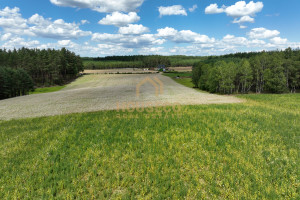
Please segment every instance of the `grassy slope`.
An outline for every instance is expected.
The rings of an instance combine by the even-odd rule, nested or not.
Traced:
[[[66,87],[67,86],[56,86],[52,87],[48,87],[40,88],[35,89],[35,90],[34,92],[30,92],[30,94],[39,94],[44,93],[55,92],[60,90]]]
[[[171,78],[178,83],[183,85],[187,87],[193,88],[194,86],[192,82],[192,77],[191,79],[192,73],[193,72],[175,72],[171,73],[164,73],[162,74]],[[176,78],[178,76],[181,78]]]
[[[124,198],[163,199],[167,198],[176,199],[188,198],[233,199],[279,199],[296,199],[299,194],[299,143],[300,117],[300,94],[293,95],[240,95],[249,100],[243,104],[186,106],[182,108],[183,115],[168,115],[164,112],[161,119],[148,118],[147,112],[141,113],[119,113],[112,111],[69,115],[43,118],[16,120],[0,123],[0,200],[8,197],[21,199],[28,198],[75,198],[80,196],[84,199],[101,198]]]

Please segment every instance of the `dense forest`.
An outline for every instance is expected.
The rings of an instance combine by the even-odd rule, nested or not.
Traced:
[[[278,51],[254,53],[240,53],[221,56],[212,56],[203,61],[196,63],[193,68],[193,75],[192,79],[195,86],[201,89],[214,93],[228,94],[239,93],[247,93],[251,92],[260,93],[276,93],[295,92],[300,86],[300,49],[294,50],[289,48],[284,51]]]
[[[166,66],[178,67],[179,66],[193,66],[193,64],[202,60],[206,59],[206,57],[192,56],[185,56],[181,55],[173,56],[168,56],[148,55],[135,55],[131,56],[110,56],[104,57],[90,58],[86,57],[82,58],[84,63],[84,68],[87,69],[102,69],[125,68],[137,68],[154,67],[157,65],[149,65],[149,60],[154,60],[154,63],[159,63],[161,60],[163,63],[167,63]]]
[[[47,50],[33,49],[21,48],[23,49],[5,50],[0,49],[0,99],[3,99],[27,94],[36,87],[41,87],[55,85],[62,85],[76,78],[79,72],[83,70],[83,64],[81,58],[73,53],[64,48],[60,50],[48,49]]]

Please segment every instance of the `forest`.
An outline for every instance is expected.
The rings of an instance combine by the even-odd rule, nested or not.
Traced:
[[[196,63],[193,67],[193,71],[192,80],[194,85],[202,90],[208,91],[212,93],[228,94],[247,93],[285,93],[289,92],[294,93],[299,90],[300,84],[300,50],[288,48],[283,51],[277,51],[254,53],[240,53],[221,56],[212,56],[203,61]]]
[[[132,56],[117,56],[97,57],[95,58],[83,57],[84,68],[87,69],[104,69],[127,68],[138,68],[153,67],[153,64],[149,66],[149,61],[154,61],[154,63],[158,63],[163,64],[160,62],[162,62],[167,66],[177,67],[180,66],[193,66],[193,64],[202,60],[206,60],[206,57],[194,56],[186,56],[182,55],[170,56],[148,55],[134,55]]]
[[[46,50],[21,48],[12,50],[0,49],[0,99],[3,99],[27,94],[35,88],[56,85],[62,85],[75,79],[80,71],[83,71],[83,64],[80,56],[64,48],[60,50],[48,49]]]

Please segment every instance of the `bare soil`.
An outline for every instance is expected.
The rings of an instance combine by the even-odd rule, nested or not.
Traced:
[[[71,113],[78,113],[105,110],[115,110],[125,105],[129,105],[132,107],[142,107],[168,105],[178,104],[183,105],[208,104],[239,103],[243,101],[233,96],[225,96],[203,93],[179,84],[170,78],[159,74],[96,74],[94,75],[87,75],[80,78],[75,81],[62,90],[57,92],[31,95],[13,98],[0,101],[0,120],[5,120],[46,116],[61,115]],[[137,85],[144,83],[140,88],[140,92],[137,96]],[[160,93],[156,97],[156,92]],[[162,87],[160,88],[160,82]]]

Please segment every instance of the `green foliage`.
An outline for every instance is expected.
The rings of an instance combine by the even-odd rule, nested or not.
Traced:
[[[142,61],[85,61],[83,62],[85,70],[86,69],[93,69],[91,70],[98,69],[106,69],[123,68],[143,68],[143,64]]]
[[[111,56],[100,58],[101,57],[95,58],[86,58],[88,57],[83,58],[84,68],[87,69],[103,69],[124,68],[135,68],[156,67],[154,63],[145,63],[144,61],[149,59],[153,59],[153,57],[160,57],[165,60],[169,60],[170,61],[166,61],[168,66],[176,67],[183,66],[192,66],[200,61],[205,60],[205,57],[189,56],[153,56],[138,55],[134,56]]]
[[[3,99],[19,96],[24,95],[26,95],[35,88],[32,79],[24,69],[14,69],[10,68],[0,67],[0,100]]]
[[[168,57],[162,56],[148,56],[143,59],[143,66],[150,68],[156,68],[162,66],[166,67],[170,67],[171,65],[171,63]]]
[[[193,70],[193,82],[195,86],[213,93],[231,94],[234,93],[246,93],[253,92],[260,93],[264,92],[269,93],[276,93],[295,92],[300,86],[300,50],[293,50],[289,48],[288,50],[277,52],[267,52],[243,54],[231,54],[228,56],[212,57],[206,58],[208,59],[194,65]]]
[[[17,70],[15,74],[7,69],[0,72],[0,76],[9,82],[4,85],[0,86],[0,92],[2,95],[2,99],[5,95],[7,98],[27,94],[29,90],[19,91],[14,88],[31,88],[33,79],[34,87],[41,87],[53,85],[59,85],[64,84],[76,78],[79,72],[83,70],[83,64],[81,58],[73,53],[64,48],[60,50],[49,49],[45,50],[23,48],[18,50],[14,49],[13,51],[9,50],[5,50],[0,49],[0,67],[5,66],[13,70]],[[2,94],[8,92],[4,90],[10,90],[13,92],[10,94]],[[8,78],[3,77],[6,76],[4,71],[10,74]],[[28,74],[31,77],[29,82]]]
[[[121,113],[110,111],[7,121],[0,122],[0,199],[164,199],[297,199],[299,195],[299,140],[300,118],[300,94],[274,95],[240,95],[248,101],[242,104],[183,106],[181,114],[172,116],[163,108],[158,108],[162,113],[162,118],[150,118],[146,112],[126,112],[125,115],[134,117],[118,117]]]
[[[30,94],[36,94],[47,93],[59,91],[67,86],[52,86],[54,87],[49,87],[39,88],[35,89],[32,93],[31,91]]]

